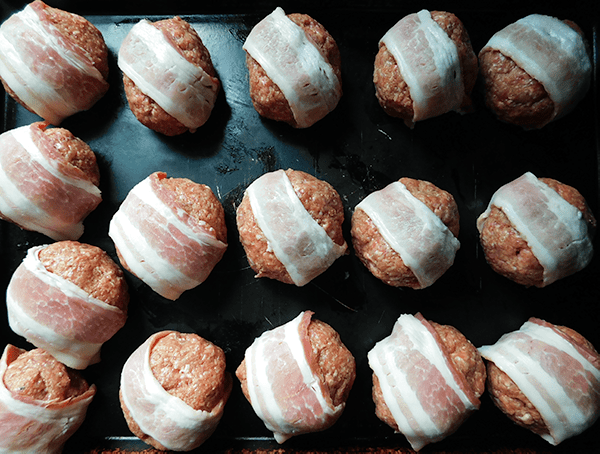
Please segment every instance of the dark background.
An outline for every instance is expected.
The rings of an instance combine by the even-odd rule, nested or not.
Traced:
[[[229,233],[229,249],[206,282],[172,303],[160,297],[128,273],[131,296],[127,325],[102,348],[102,362],[83,371],[86,378],[99,387],[84,424],[68,444],[66,452],[77,452],[97,446],[141,448],[128,431],[118,403],[119,373],[125,360],[150,334],[165,329],[197,333],[224,348],[232,375],[243,358],[244,350],[262,332],[290,320],[303,310],[314,310],[315,316],[333,326],[357,359],[357,378],[342,418],[328,431],[292,438],[281,447],[292,449],[330,449],[357,446],[407,448],[409,443],[376,418],[371,397],[371,373],[365,356],[375,343],[388,335],[399,314],[420,312],[432,321],[455,326],[476,346],[493,343],[504,333],[516,329],[531,316],[574,328],[600,349],[599,262],[597,256],[585,270],[542,289],[523,288],[492,272],[482,255],[475,223],[497,188],[528,171],[574,186],[583,194],[595,215],[599,215],[599,125],[597,79],[598,2],[471,2],[367,1],[360,3],[322,0],[302,2],[223,2],[173,1],[165,3],[52,1],[48,4],[88,17],[103,33],[111,54],[110,92],[90,110],[67,119],[62,125],[87,142],[97,154],[102,177],[103,202],[87,219],[81,241],[100,246],[116,259],[113,245],[107,235],[108,222],[130,189],[153,171],[164,170],[171,177],[185,177],[210,186],[224,205]],[[373,63],[379,38],[403,16],[422,9],[453,11],[467,27],[476,54],[496,31],[532,12],[572,19],[581,26],[595,55],[593,87],[573,113],[541,130],[527,131],[500,122],[485,108],[479,83],[474,93],[475,113],[464,115],[452,113],[418,123],[413,130],[383,112],[375,98],[372,80]],[[303,288],[254,278],[236,234],[235,210],[247,185],[265,172],[289,167],[308,172],[331,183],[341,196],[346,211],[345,236],[348,242],[352,210],[366,195],[404,176],[427,180],[454,194],[461,216],[460,248],[453,267],[430,288],[418,291],[388,287],[369,274],[352,253],[340,259],[325,273]],[[209,50],[223,87],[210,120],[195,133],[169,138],[146,129],[129,112],[116,62],[119,45],[131,26],[141,18],[160,19],[178,14],[193,24]],[[251,27],[278,5],[288,13],[303,11],[322,23],[336,40],[341,50],[344,95],[335,111],[307,130],[298,130],[258,117],[250,101],[242,45]],[[524,448],[546,452],[599,452],[598,425],[554,448],[539,437],[510,423],[485,394],[480,408],[457,432],[444,441],[424,448],[423,452]],[[278,447],[243,397],[237,378],[220,427],[198,451],[215,452],[236,448]],[[2,222],[0,226],[0,285],[3,290],[29,247],[51,241],[46,237]],[[2,131],[39,120],[4,95]],[[4,304],[0,310],[0,345],[10,343],[26,349],[32,346],[9,330]],[[23,7],[26,2],[0,1],[0,20]]]

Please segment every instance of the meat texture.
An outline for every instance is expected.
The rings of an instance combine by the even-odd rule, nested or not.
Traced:
[[[343,344],[337,332],[329,325],[318,320],[312,320],[313,312],[305,311],[287,323],[264,333],[246,350],[244,359],[236,371],[244,393],[256,413],[268,429],[272,431],[277,442],[281,444],[293,436],[325,430],[333,425],[341,415],[356,376],[356,364],[353,356]]]
[[[55,8],[50,7],[41,1],[37,0],[28,5],[21,11],[12,15],[0,27],[0,77],[7,92],[25,107],[53,125],[58,125],[66,118],[76,113],[90,109],[106,92],[109,86],[107,80],[109,68],[107,47],[99,30],[83,17]]]
[[[455,328],[447,325],[439,325],[428,321],[420,314],[414,315],[404,314],[399,317],[394,326],[391,335],[376,344],[368,353],[369,364],[373,371],[373,398],[375,402],[377,416],[397,431],[405,435],[414,450],[418,451],[428,444],[442,440],[456,431],[460,426],[480,405],[479,399],[485,388],[486,373],[484,363],[476,348]]]
[[[480,215],[477,221],[481,244],[487,261],[496,272],[522,285],[543,287],[579,271],[588,265],[593,255],[593,247],[592,240],[595,233],[596,221],[582,195],[574,188],[549,178],[538,178],[529,171],[503,186],[494,194],[485,212]]]
[[[161,331],[151,336],[133,352],[123,367],[119,392],[121,405],[128,425],[134,434],[159,450],[188,451],[195,449],[207,440],[218,426],[232,387],[231,375],[225,370],[225,355],[219,347],[195,334],[172,331]]]
[[[571,112],[588,91],[591,82],[592,66],[587,44],[580,28],[572,21],[562,21],[554,17],[537,14],[533,14],[523,18],[495,33],[479,53],[479,57],[487,107],[502,121],[521,126],[527,129],[539,129]]]
[[[487,388],[496,406],[517,424],[534,432],[553,445],[557,445],[567,439],[583,432],[593,425],[600,415],[600,355],[586,339],[571,328],[554,325],[533,316],[516,331],[503,335],[495,344],[480,347],[479,351],[487,361],[488,373]]]
[[[454,14],[447,12],[422,10],[417,13],[409,14],[396,23],[380,40],[378,53],[375,59],[373,79],[379,103],[389,115],[402,118],[407,126],[414,127],[415,122],[441,115],[450,111],[464,113],[471,110],[471,95],[478,73],[477,57],[472,48],[469,36],[463,24]]]
[[[126,96],[131,110],[140,122],[151,129],[169,136],[179,135],[187,131],[194,132],[206,123],[212,112],[220,87],[220,82],[215,71],[210,54],[195,30],[188,22],[177,16],[172,18],[154,22],[143,19],[134,26],[121,44],[118,55],[118,66],[123,72],[123,79]]]
[[[164,172],[155,172],[132,189],[110,222],[109,235],[115,243],[121,264],[163,297],[172,300],[178,299],[184,291],[194,288],[204,282],[221,259],[227,248],[227,231],[222,206],[209,187],[184,178],[168,178]]]
[[[0,217],[16,224],[22,228],[44,234],[54,240],[78,240],[84,231],[83,221],[98,205],[102,199],[99,187],[100,176],[95,154],[86,143],[64,128],[47,128],[47,123],[38,122],[17,128],[6,132],[0,135]]]
[[[247,54],[246,61],[249,72],[250,95],[256,111],[262,116],[273,120],[285,122],[296,128],[305,128],[310,127],[335,109],[342,95],[341,76],[341,58],[337,43],[324,27],[311,17],[305,14],[291,14],[286,16],[285,12],[278,7],[254,27],[245,42],[243,47]]]
[[[419,289],[428,287],[441,277],[454,262],[455,255],[460,246],[457,238],[459,231],[459,215],[457,206],[452,195],[429,182],[407,178],[403,178],[369,195],[357,205],[353,214],[351,233],[355,253],[372,274],[387,284],[392,286]]]
[[[266,277],[302,287],[329,268],[334,261],[346,252],[347,245],[343,237],[342,226],[344,215],[341,199],[333,187],[327,183],[303,172],[289,169],[270,172],[261,176],[248,187],[236,214],[236,219],[240,238],[249,262],[257,277]]]
[[[24,337],[33,344],[44,349],[70,368],[81,369],[100,361],[100,351],[102,344],[111,338],[125,324],[129,299],[128,289],[121,268],[99,247],[72,241],[60,241],[52,244],[30,248],[24,260],[15,271],[8,284],[6,299],[9,323],[14,332]]]
[[[96,386],[91,386],[75,371],[70,370],[42,349],[26,351],[9,344],[5,347],[0,363],[0,451],[13,453],[60,454],[67,440],[74,434],[84,421],[87,410],[96,392]]]

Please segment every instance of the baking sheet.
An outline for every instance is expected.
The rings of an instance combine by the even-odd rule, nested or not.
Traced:
[[[498,187],[528,171],[573,185],[583,194],[594,213],[599,216],[598,141],[598,94],[594,87],[571,115],[536,132],[500,123],[484,108],[479,84],[474,94],[476,112],[465,116],[453,113],[421,122],[411,131],[401,121],[387,116],[377,103],[372,82],[372,67],[379,39],[400,17],[423,8],[452,10],[463,21],[477,53],[493,33],[529,13],[543,13],[577,21],[594,50],[595,77],[598,68],[597,7],[594,2],[566,4],[557,9],[530,2],[500,2],[491,7],[476,3],[368,2],[359,7],[351,3],[307,2],[305,8],[261,1],[255,11],[238,2],[201,6],[196,2],[171,2],[167,5],[136,7],[113,2],[82,6],[80,2],[58,1],[47,3],[85,16],[101,30],[111,53],[110,91],[92,110],[67,119],[62,125],[88,143],[97,155],[102,178],[103,203],[87,218],[81,241],[100,246],[116,259],[114,247],[107,235],[109,220],[130,189],[154,171],[163,170],[171,177],[185,177],[210,186],[225,207],[229,248],[207,281],[173,303],[161,298],[128,273],[131,298],[127,325],[102,347],[102,362],[83,371],[86,379],[99,387],[84,424],[67,445],[65,452],[79,452],[96,447],[138,449],[147,447],[130,435],[118,404],[119,371],[130,353],[154,332],[166,329],[197,333],[224,348],[232,375],[255,337],[307,310],[336,329],[357,360],[357,378],[341,419],[325,432],[294,437],[280,447],[291,449],[342,449],[354,446],[408,448],[408,442],[376,418],[371,397],[371,374],[365,355],[377,341],[387,336],[399,314],[420,312],[431,321],[455,326],[477,346],[492,343],[533,316],[576,329],[600,349],[598,257],[585,270],[542,289],[526,289],[496,274],[485,264],[474,222]],[[255,279],[237,237],[235,210],[247,185],[263,173],[281,168],[303,170],[331,183],[343,199],[346,217],[344,232],[348,242],[352,208],[368,194],[403,176],[427,180],[454,194],[461,216],[460,248],[453,267],[430,288],[418,291],[388,287],[369,274],[353,254],[341,258],[325,273],[301,289],[266,279]],[[223,86],[209,122],[195,133],[168,139],[140,125],[128,108],[115,58],[120,44],[132,25],[142,18],[157,20],[177,14],[192,23],[208,48]],[[301,131],[259,117],[251,106],[242,44],[252,26],[279,4],[289,12],[306,12],[323,24],[335,38],[341,50],[344,95],[336,110],[311,128]],[[598,425],[554,448],[537,436],[510,423],[484,394],[481,407],[452,437],[423,449],[427,452],[526,448],[546,452],[598,452]],[[219,429],[197,452],[245,448],[274,448],[279,446],[246,402],[236,380]],[[50,242],[47,237],[0,222],[0,284],[3,290],[29,247]],[[39,119],[4,96],[2,131],[30,123]],[[9,329],[4,304],[0,305],[0,343],[32,348]],[[4,0],[0,5],[2,20],[26,3]]]

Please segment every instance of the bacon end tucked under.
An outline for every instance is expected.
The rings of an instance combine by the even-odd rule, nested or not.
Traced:
[[[110,222],[109,233],[117,248],[123,265],[160,295],[171,300],[177,300],[184,291],[194,288],[204,282],[227,249],[227,244],[220,241],[210,231],[210,226],[196,219],[178,206],[173,191],[163,187],[161,180],[166,178],[165,172],[155,172],[132,189]]]
[[[50,123],[57,126],[66,118],[78,112],[90,109],[109,90],[107,82],[88,56],[86,50],[59,32],[46,16],[46,5],[38,0],[28,5],[21,11],[13,15],[0,26],[0,76],[16,95],[27,107]]]
[[[394,326],[391,335],[376,344],[368,354],[369,365],[379,380],[384,400],[397,424],[399,431],[405,435],[413,448],[418,451],[427,444],[439,441],[456,431],[472,412],[478,409],[481,403],[464,378],[455,368],[441,345],[441,341],[434,329],[421,314],[414,315],[404,314],[399,317]]]
[[[39,251],[45,246],[38,246],[29,249],[25,258],[15,271],[8,285],[6,297],[8,317],[11,328],[34,345],[47,351],[61,362],[73,369],[85,369],[88,365],[100,362],[100,350],[102,345],[124,326],[127,315],[125,311],[92,297],[75,285],[65,279],[46,270],[39,258]]]
[[[384,44],[393,56],[408,87],[413,103],[414,115],[412,121],[405,121],[408,126],[413,127],[415,122],[440,115],[453,110],[460,111],[465,92],[458,53],[456,45],[441,27],[432,19],[429,11],[423,9],[417,13],[407,15],[395,24],[380,40],[380,46]]]
[[[64,166],[54,150],[54,146],[44,133],[47,124],[39,122],[11,130],[0,135],[0,212],[2,217],[13,222],[23,228],[44,234],[56,241],[69,239],[76,240],[84,233],[83,220],[102,202],[101,191],[78,168]]]
[[[256,413],[268,429],[272,431],[277,442],[281,444],[293,436],[325,430],[333,425],[341,415],[345,407],[345,403],[334,406],[328,390],[315,371],[317,367],[308,335],[308,329],[313,313],[309,311],[304,311],[291,321],[272,330],[264,332],[245,352],[246,377],[250,403]]]
[[[533,316],[516,331],[505,334],[493,345],[479,347],[480,354],[509,376],[540,414],[549,432],[539,435],[553,445],[557,445],[566,439],[581,433],[593,425],[600,415],[600,355],[584,345],[579,344],[559,330],[556,326]]]
[[[19,357],[25,351],[9,344],[5,348],[0,363],[0,452],[50,454],[60,454],[65,443],[83,423],[88,407],[97,391],[95,385],[90,386],[86,392],[78,396],[61,401],[38,401],[18,394],[8,390],[4,382],[5,373],[9,365]]]
[[[243,49],[258,62],[268,76],[279,88],[288,102],[298,128],[307,128],[335,109],[342,95],[341,85],[331,65],[322,55],[317,47],[307,36],[303,29],[288,18],[282,8],[278,7],[255,26],[245,41]]]
[[[199,446],[209,438],[217,427],[223,414],[225,405],[230,393],[225,394],[220,402],[209,412],[192,408],[180,399],[168,393],[160,384],[153,374],[150,365],[150,353],[154,345],[162,338],[168,335],[171,331],[162,331],[151,336],[133,352],[124,365],[121,375],[120,389],[122,401],[133,419],[144,433],[150,436],[168,449],[178,451],[189,451]]]
[[[493,205],[501,209],[528,245],[544,269],[544,286],[553,282],[583,269],[589,264],[593,255],[593,247],[588,227],[581,211],[564,199],[555,191],[530,172],[527,172],[520,177],[501,187],[493,196],[486,211],[478,217],[477,226],[480,233]]]

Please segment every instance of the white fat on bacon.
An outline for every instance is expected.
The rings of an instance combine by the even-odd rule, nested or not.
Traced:
[[[477,221],[478,230],[481,230],[493,206],[497,207],[506,215],[513,226],[527,243],[533,253],[544,269],[544,286],[585,268],[593,257],[593,248],[589,231],[582,212],[565,200],[555,191],[529,171],[522,176],[498,189],[494,194],[485,212],[481,214]]]
[[[246,190],[255,219],[267,240],[269,249],[284,266],[296,286],[302,286],[327,269],[334,261],[345,253],[346,245],[341,246],[337,244],[330,238],[325,230],[315,221],[299,199],[285,171],[280,170],[263,175],[252,183]]]
[[[413,272],[422,288],[429,286],[435,282],[453,263],[457,251],[460,247],[460,243],[448,228],[432,210],[410,193],[403,183],[397,181],[380,190],[373,192],[357,205],[356,209],[362,209],[371,219],[381,235],[393,250],[399,254],[402,260]]]
[[[459,380],[459,375],[432,332],[433,328],[419,315],[402,314],[397,320],[390,336],[378,342],[368,353],[369,365],[378,379],[385,403],[389,409],[400,433],[404,434],[413,448],[418,451],[427,444],[441,440],[455,431],[471,412],[479,408],[479,401],[463,380]],[[439,401],[432,403],[432,394],[436,395]]]
[[[8,366],[24,351],[9,344],[5,348],[0,364],[0,419],[2,423],[0,427],[0,452],[18,454],[59,454],[68,438],[76,431],[85,419],[87,409],[94,397],[96,390],[94,384],[82,395],[62,401],[36,401],[12,392],[5,386],[4,377]]]
[[[123,41],[118,54],[118,66],[136,85],[141,91],[153,100],[166,112],[193,132],[207,121],[213,109],[219,87],[218,79],[211,76],[200,67],[189,62],[167,39],[162,31],[153,26],[151,22],[143,19],[134,26]]]
[[[600,415],[600,358],[598,354],[576,344],[550,324],[539,319],[531,318],[521,326],[519,330],[503,335],[495,344],[478,348],[481,355],[507,374],[529,400],[540,414],[550,433],[539,434],[544,439],[553,445],[557,445],[566,439],[581,433],[593,425]]]
[[[322,55],[317,47],[308,37],[302,28],[288,18],[282,8],[278,7],[252,29],[243,46],[244,50],[257,61],[268,76],[282,92],[288,103],[299,128],[307,128],[336,108],[342,93],[341,85],[330,64]]]
[[[5,173],[4,164],[12,168],[13,162],[7,162],[0,166],[0,211],[7,218],[24,228],[42,233],[55,240],[78,239],[84,232],[83,219],[76,224],[47,212],[41,207],[36,204],[36,200],[47,198],[56,198],[52,194],[22,193],[17,183]],[[4,133],[0,138],[0,142],[7,143],[12,140],[24,151],[27,157],[31,171],[38,169],[39,177],[43,178],[41,172],[45,172],[55,179],[68,191],[79,191],[95,197],[100,203],[101,197],[101,190],[88,180],[74,178],[60,171],[40,150],[34,141],[32,133],[34,125],[20,127]],[[22,166],[26,162],[20,158]],[[10,160],[10,156],[1,161]],[[4,149],[6,154],[11,150]],[[26,176],[20,175],[19,180]]]
[[[16,270],[7,287],[6,300],[9,325],[14,332],[24,337],[39,348],[43,348],[58,360],[73,369],[85,369],[88,365],[100,362],[100,352],[103,342],[94,342],[86,341],[85,331],[89,328],[84,325],[78,326],[78,322],[85,323],[81,320],[74,320],[71,314],[70,301],[76,301],[93,309],[98,320],[103,317],[120,321],[120,326],[113,324],[115,333],[125,322],[125,315],[122,310],[91,296],[76,285],[58,275],[48,271],[39,258],[39,252],[46,246],[37,246],[29,249],[21,265]],[[69,335],[58,332],[56,328],[47,324],[40,318],[41,306],[46,304],[46,295],[30,292],[33,298],[41,298],[41,300],[23,301],[23,288],[38,288],[38,282],[56,292],[63,300],[61,304],[65,318],[61,323],[69,328]],[[107,330],[105,334],[109,337],[113,334]],[[25,305],[30,310],[24,310]],[[60,302],[51,301],[55,304]]]
[[[98,100],[95,96],[87,100],[83,99],[71,88],[71,92],[64,93],[65,86],[60,82],[61,78],[60,72],[64,70],[79,72],[82,78],[93,80],[96,85],[103,87],[102,93],[109,87],[99,71],[84,54],[80,54],[64,44],[52,24],[42,21],[37,11],[28,4],[24,9],[7,20],[0,28],[0,75],[20,100],[37,114],[52,124],[58,125],[66,118],[80,111],[89,109]],[[23,53],[36,52],[43,56],[53,53],[58,55],[62,61],[54,60],[54,67],[37,59],[35,55],[22,55]],[[30,62],[38,60],[37,67],[32,66]]]
[[[518,66],[543,85],[550,98],[554,103],[554,114],[548,121],[559,118],[572,110],[575,105],[581,100],[589,88],[592,72],[591,60],[587,53],[585,42],[580,34],[564,22],[554,17],[536,14],[532,14],[521,19],[494,34],[481,51],[497,50],[514,61]]]
[[[412,127],[414,122],[443,114],[452,110],[459,111],[465,94],[457,47],[455,43],[439,25],[433,20],[429,11],[423,9],[417,13],[408,15],[396,23],[383,37],[380,41],[380,45],[384,44],[395,59],[401,74],[407,85],[413,102],[413,109],[414,113],[412,121],[406,124]]]
[[[250,402],[255,412],[263,421],[268,429],[272,431],[277,442],[281,444],[293,436],[305,433],[325,430],[339,418],[346,404],[333,405],[330,396],[325,394],[324,387],[319,377],[313,370],[309,361],[310,345],[307,335],[307,327],[313,313],[308,311],[301,313],[291,321],[272,330],[264,332],[245,352],[247,386]]]
[[[227,399],[228,394],[209,412],[201,410],[196,410],[177,397],[172,395],[163,388],[152,372],[150,364],[150,356],[152,347],[163,337],[169,334],[169,331],[162,331],[151,336],[133,352],[124,365],[122,370],[120,382],[120,393],[124,404],[131,416],[142,432],[150,436],[169,450],[180,451],[189,451],[201,445],[215,430],[222,416]]]
[[[141,227],[139,209],[144,206],[149,210],[157,212],[160,217],[166,221],[163,225],[154,225],[154,230],[162,232],[163,240],[169,243],[171,249],[183,248],[186,246],[179,243],[178,235],[183,235],[187,241],[195,242],[195,248],[206,256],[211,254],[220,257],[228,246],[201,228],[194,228],[182,221],[177,212],[179,208],[166,205],[155,193],[150,176],[136,185],[130,192],[127,198],[110,221],[108,234],[115,244],[123,260],[132,272],[159,294],[168,299],[175,300],[185,291],[196,287],[207,278],[213,267],[204,267],[194,276],[186,275],[171,261],[162,256],[150,242],[146,233]],[[182,254],[179,259],[184,259]]]

